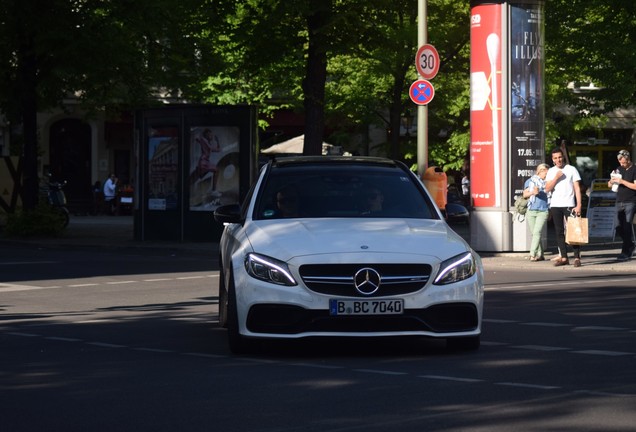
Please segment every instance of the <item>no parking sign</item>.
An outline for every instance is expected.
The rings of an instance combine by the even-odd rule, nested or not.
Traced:
[[[411,84],[409,91],[409,95],[411,99],[415,104],[420,105],[427,105],[434,97],[435,91],[433,85],[429,81],[421,79],[422,80],[417,80]]]

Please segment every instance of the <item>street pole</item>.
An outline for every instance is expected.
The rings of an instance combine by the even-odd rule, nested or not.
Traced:
[[[417,128],[417,160],[418,174],[420,178],[422,177],[427,168],[428,162],[428,109],[427,105],[418,105]],[[426,44],[427,42],[427,0],[418,0],[418,48]]]

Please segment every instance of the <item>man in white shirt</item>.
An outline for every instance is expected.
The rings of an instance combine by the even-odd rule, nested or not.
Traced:
[[[115,174],[111,174],[104,184],[103,192],[104,196],[104,200],[106,207],[112,215],[115,211],[115,207],[116,201],[115,202],[117,183],[118,180]]]
[[[554,265],[559,266],[568,265],[567,245],[565,239],[565,228],[564,221],[573,213],[580,217],[581,213],[581,190],[580,185],[581,177],[576,168],[566,163],[565,156],[561,148],[555,148],[551,155],[554,166],[549,169],[546,178],[546,184],[545,188],[546,192],[551,192],[550,203],[550,212],[554,224],[557,244],[560,256],[559,260],[555,261]],[[580,252],[580,246],[573,244],[574,263],[572,264],[576,267],[581,267]]]

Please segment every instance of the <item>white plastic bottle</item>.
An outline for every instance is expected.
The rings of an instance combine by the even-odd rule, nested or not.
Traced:
[[[622,176],[619,172],[617,168],[616,170],[612,171],[611,175],[611,179],[614,180],[619,180],[623,177]],[[611,187],[612,192],[617,192],[618,190],[619,184],[615,183],[613,183]]]

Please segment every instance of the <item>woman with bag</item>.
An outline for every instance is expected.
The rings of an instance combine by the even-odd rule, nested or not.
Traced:
[[[545,259],[541,239],[542,232],[548,218],[549,203],[547,194],[545,190],[545,181],[549,168],[548,164],[541,164],[537,166],[535,174],[524,183],[524,189],[522,194],[524,198],[528,198],[528,209],[526,214],[526,218],[532,235],[530,250],[530,261],[542,261]]]
[[[561,258],[554,263],[555,266],[560,266],[569,265],[569,261],[567,251],[567,245],[565,239],[565,220],[572,214],[580,218],[581,213],[581,191],[580,184],[581,178],[577,169],[573,165],[566,164],[564,154],[562,148],[555,148],[552,152],[552,159],[554,166],[549,169],[546,178],[546,184],[545,188],[546,192],[551,192],[550,207],[550,212],[554,224],[557,244],[559,253]],[[574,267],[581,267],[580,252],[580,245],[572,245],[574,257]]]

